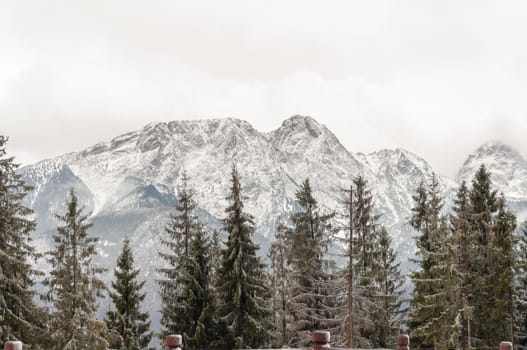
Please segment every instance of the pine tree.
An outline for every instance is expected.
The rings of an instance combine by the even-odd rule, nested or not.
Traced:
[[[150,325],[148,312],[141,312],[140,307],[141,302],[145,299],[146,293],[141,293],[146,281],[139,282],[136,280],[141,270],[134,268],[134,262],[133,255],[129,240],[125,238],[122,251],[117,261],[117,266],[114,273],[116,279],[112,284],[113,292],[110,292],[110,296],[113,302],[115,309],[107,313],[106,321],[108,329],[116,331],[122,338],[120,349],[127,350],[138,350],[147,349],[154,332],[149,331]]]
[[[379,264],[380,242],[378,226],[377,222],[378,218],[373,212],[373,197],[365,179],[359,176],[353,180],[354,187],[353,216],[353,220],[355,240],[353,256],[355,257],[354,276],[356,296],[355,299],[357,307],[358,333],[355,343],[358,346],[371,347],[375,342],[373,333],[377,326],[374,322],[372,315],[379,312],[381,305],[377,303],[378,299],[377,295],[378,291],[375,284],[375,279],[378,275],[380,268]]]
[[[231,204],[226,208],[226,217],[223,221],[224,229],[229,235],[223,255],[222,265],[219,274],[221,299],[223,303],[220,307],[220,317],[227,332],[222,348],[236,349],[245,348],[257,348],[268,343],[269,338],[267,322],[269,311],[265,306],[269,295],[266,285],[264,269],[264,265],[256,254],[259,248],[252,240],[255,228],[253,216],[244,211],[241,193],[241,187],[237,169],[233,166],[231,176],[231,193],[227,198]]]
[[[293,321],[289,304],[290,297],[289,292],[289,286],[291,275],[291,268],[288,263],[289,249],[287,242],[287,236],[290,230],[284,224],[279,224],[273,241],[271,244],[268,255],[270,263],[271,273],[271,281],[272,300],[274,345],[280,348],[290,344],[291,328]]]
[[[378,233],[380,251],[378,257],[379,263],[379,267],[375,277],[375,284],[377,292],[375,294],[377,304],[372,315],[373,324],[374,324],[371,340],[374,346],[380,348],[391,348],[396,345],[396,341],[400,328],[400,316],[401,312],[403,279],[400,270],[400,265],[396,260],[396,255],[392,247],[392,240],[385,228],[381,226]]]
[[[105,270],[93,264],[92,259],[96,252],[96,246],[98,239],[89,235],[87,230],[93,225],[86,222],[87,216],[82,214],[83,208],[78,206],[78,200],[72,189],[66,204],[67,208],[66,214],[56,216],[62,223],[57,229],[57,234],[53,236],[55,247],[49,253],[48,261],[53,268],[43,283],[50,288],[46,297],[52,302],[55,311],[51,317],[50,326],[53,349],[67,350],[74,349],[103,349],[108,347],[107,332],[104,322],[98,321],[93,317],[98,307],[97,297],[103,297],[102,292],[105,288],[103,282],[96,276]]]
[[[515,303],[514,310],[515,308],[515,323],[516,337],[515,344],[520,349],[527,349],[527,221],[523,223],[518,242],[518,263],[516,266],[516,283],[517,287],[514,301]]]
[[[473,318],[473,346],[494,346],[494,339],[489,335],[494,333],[494,328],[500,326],[489,322],[490,313],[489,301],[491,300],[494,286],[489,283],[489,277],[491,274],[491,258],[492,244],[493,218],[497,210],[497,191],[492,189],[490,175],[483,164],[476,173],[472,181],[472,187],[469,194],[470,204],[470,219],[472,235],[475,246],[472,256],[471,272],[472,276]]]
[[[492,284],[491,295],[492,304],[488,306],[489,317],[486,321],[494,325],[493,334],[487,335],[493,339],[507,339],[513,341],[515,340],[514,331],[514,304],[513,302],[515,293],[514,274],[518,260],[516,247],[517,245],[517,238],[513,234],[516,228],[516,216],[506,208],[505,199],[502,194],[497,200],[497,212],[494,221],[494,226],[491,239],[492,247],[490,258],[491,259],[489,281]]]
[[[429,187],[420,182],[414,197],[415,206],[411,209],[413,214],[410,223],[414,229],[420,233],[417,239],[418,255],[420,259],[416,261],[419,265],[419,269],[413,272],[411,277],[414,284],[410,308],[410,327],[413,332],[412,337],[417,344],[422,347],[446,348],[452,345],[452,329],[455,325],[454,320],[454,311],[451,307],[455,292],[451,284],[454,274],[450,268],[454,257],[450,242],[451,238],[445,217],[441,213],[443,205],[438,181],[435,175]]]
[[[164,277],[158,281],[160,288],[160,293],[162,301],[162,312],[161,324],[165,327],[161,335],[163,337],[169,334],[182,334],[184,330],[183,310],[180,302],[182,293],[181,278],[182,269],[181,268],[182,260],[188,256],[190,242],[193,236],[201,229],[201,225],[194,211],[196,204],[193,198],[194,192],[189,187],[188,182],[188,178],[185,171],[183,175],[181,184],[178,188],[178,202],[175,207],[175,211],[170,216],[170,220],[165,229],[165,236],[161,238],[161,243],[166,247],[167,251],[160,251],[159,255],[168,265],[158,270]]]
[[[474,246],[472,232],[470,225],[470,214],[469,191],[464,180],[457,192],[454,202],[454,206],[450,218],[453,241],[453,250],[457,256],[457,261],[455,261],[455,282],[452,284],[458,288],[458,297],[455,306],[458,310],[456,321],[459,325],[459,336],[458,342],[462,350],[470,349],[471,345],[471,336],[472,308],[473,299],[472,292],[472,267],[474,252]]]
[[[181,310],[182,314],[182,333],[186,349],[206,350],[212,348],[215,341],[216,333],[216,325],[214,319],[216,310],[213,295],[211,289],[211,283],[210,244],[205,232],[203,229],[196,231],[194,236],[190,241],[188,256],[183,256],[181,267],[182,270],[181,285],[182,290],[179,302],[182,306]]]
[[[18,165],[14,163],[14,157],[6,157],[5,145],[7,141],[6,137],[0,136],[0,345],[9,340],[21,340],[24,344],[37,345],[34,340],[42,330],[44,322],[42,310],[36,307],[33,301],[35,294],[33,281],[40,273],[31,266],[30,260],[38,257],[31,245],[30,234],[35,229],[35,222],[28,217],[33,213],[30,209],[20,204],[23,199],[31,189],[16,172]]]
[[[290,253],[289,262],[292,268],[290,291],[292,298],[290,303],[294,318],[295,329],[291,343],[295,345],[304,345],[309,333],[314,330],[321,329],[329,329],[336,326],[331,321],[335,312],[330,309],[334,299],[332,288],[330,269],[334,263],[326,257],[330,236],[332,232],[330,221],[335,214],[320,215],[317,202],[313,196],[309,180],[306,178],[296,195],[297,202],[301,210],[290,217],[293,225],[289,239]]]

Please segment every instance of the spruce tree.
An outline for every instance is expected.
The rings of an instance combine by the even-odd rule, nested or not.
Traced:
[[[268,255],[270,263],[271,275],[272,309],[273,313],[273,333],[274,337],[273,341],[274,345],[281,348],[290,344],[291,329],[293,321],[289,303],[291,297],[289,287],[291,275],[291,268],[288,263],[289,249],[287,242],[287,236],[290,230],[283,224],[279,224],[273,241],[271,244]]]
[[[515,344],[520,349],[527,349],[527,221],[524,222],[519,236],[518,245],[518,263],[516,266],[516,283],[517,287],[514,301],[515,303],[514,310],[515,308],[515,338],[516,336]]]
[[[295,329],[291,343],[295,345],[304,345],[310,334],[313,330],[322,329],[328,330],[337,326],[331,321],[335,313],[330,307],[334,300],[334,292],[331,287],[332,274],[329,273],[333,263],[326,255],[332,229],[330,221],[335,214],[321,215],[317,203],[312,194],[310,182],[307,178],[296,193],[296,197],[300,210],[296,213],[292,214],[291,219],[293,226],[289,237],[290,255],[289,262],[292,268],[290,290],[291,300],[290,304],[294,318]]]
[[[267,320],[270,312],[265,306],[268,301],[269,293],[266,286],[264,265],[256,253],[259,248],[252,239],[255,229],[254,217],[245,211],[241,193],[241,185],[236,167],[232,166],[230,194],[227,198],[230,204],[226,209],[226,217],[223,221],[224,229],[229,236],[223,254],[222,266],[219,272],[220,290],[222,303],[219,310],[219,315],[226,333],[223,348],[227,349],[257,348],[267,344],[269,339]]]
[[[108,329],[116,331],[122,338],[120,349],[127,350],[138,350],[147,349],[153,334],[149,329],[150,327],[149,316],[147,312],[141,312],[140,307],[141,302],[145,299],[146,293],[141,292],[145,284],[145,281],[139,282],[137,280],[140,270],[134,267],[133,253],[128,239],[125,238],[122,251],[117,261],[117,266],[115,270],[115,281],[112,282],[113,291],[109,294],[112,300],[115,309],[108,312],[106,317],[106,321]]]
[[[43,313],[41,309],[37,308],[33,301],[35,295],[34,284],[35,277],[41,274],[31,266],[31,260],[38,258],[31,244],[30,233],[35,229],[35,221],[29,218],[33,211],[20,203],[31,189],[16,172],[18,165],[14,163],[14,157],[6,157],[6,150],[5,146],[7,139],[0,135],[0,345],[9,340],[20,340],[25,344],[36,346],[35,340],[41,332],[44,324]]]
[[[160,286],[160,293],[162,301],[162,307],[161,311],[162,315],[161,322],[164,328],[161,334],[163,339],[167,334],[182,334],[184,330],[184,325],[182,304],[180,303],[182,292],[181,278],[184,270],[181,267],[183,259],[188,256],[190,242],[193,236],[201,229],[201,225],[194,211],[196,204],[193,198],[194,192],[189,186],[186,172],[184,171],[181,184],[178,188],[178,201],[175,207],[175,211],[170,215],[169,223],[165,226],[165,235],[161,238],[161,242],[166,249],[159,252],[160,257],[166,262],[166,266],[158,270],[163,276],[158,282]]]
[[[473,240],[475,244],[472,260],[471,269],[472,279],[473,317],[474,320],[472,329],[473,343],[474,346],[494,346],[495,340],[489,335],[494,334],[494,329],[500,326],[487,321],[491,318],[490,312],[492,308],[489,304],[493,294],[492,290],[494,287],[490,282],[489,277],[491,274],[492,237],[493,233],[493,218],[497,210],[497,191],[492,188],[490,174],[483,164],[475,174],[472,183],[472,187],[469,194],[470,204],[470,221]]]
[[[375,342],[373,333],[374,333],[376,325],[372,316],[380,311],[380,307],[378,295],[379,290],[376,285],[375,280],[380,271],[380,240],[377,220],[379,219],[373,212],[373,197],[365,179],[359,176],[353,180],[354,189],[353,214],[353,220],[355,241],[353,254],[355,259],[354,274],[354,289],[356,292],[355,301],[357,305],[357,316],[354,318],[359,321],[357,325],[358,334],[354,343],[358,346],[371,347]]]
[[[414,341],[421,347],[446,348],[452,345],[453,340],[451,336],[454,323],[454,311],[451,307],[454,296],[454,290],[451,285],[453,274],[450,269],[453,259],[453,255],[450,242],[451,238],[446,219],[441,213],[443,205],[439,184],[435,175],[430,185],[426,186],[423,182],[420,183],[413,198],[415,205],[412,209],[411,225],[420,234],[417,238],[418,258],[419,269],[411,274],[414,285],[410,307],[410,327]]]
[[[185,349],[196,350],[205,350],[214,348],[213,344],[216,340],[216,324],[214,319],[216,310],[214,302],[214,297],[211,288],[210,242],[206,235],[205,231],[202,229],[196,231],[189,244],[188,256],[183,256],[181,263],[182,276],[180,280],[181,288],[181,298],[178,300],[181,305],[182,334],[184,339]]]
[[[400,330],[403,280],[400,270],[400,265],[396,260],[396,255],[392,247],[392,240],[385,228],[381,226],[378,233],[380,250],[377,257],[379,262],[378,270],[375,276],[376,302],[372,317],[373,323],[373,330],[371,338],[374,347],[383,348],[395,348],[397,336]]]
[[[450,218],[453,241],[453,250],[457,256],[455,262],[455,274],[453,286],[458,288],[458,296],[456,306],[459,312],[455,317],[459,326],[459,331],[458,341],[461,349],[464,350],[471,348],[471,331],[473,297],[472,294],[472,268],[474,252],[474,245],[471,227],[469,195],[469,190],[466,185],[466,181],[463,181],[457,192]]]
[[[55,247],[48,253],[49,257],[48,262],[53,268],[43,283],[50,288],[47,295],[48,300],[52,302],[55,312],[51,315],[50,326],[51,340],[53,344],[53,349],[67,350],[84,349],[104,349],[108,347],[106,323],[95,320],[95,315],[98,305],[97,298],[102,296],[105,286],[98,276],[104,269],[98,267],[91,261],[96,252],[97,238],[89,235],[88,231],[92,224],[86,222],[87,216],[82,214],[83,208],[79,206],[75,193],[71,190],[66,205],[67,209],[65,215],[56,215],[62,224],[57,227],[57,233],[53,237]]]

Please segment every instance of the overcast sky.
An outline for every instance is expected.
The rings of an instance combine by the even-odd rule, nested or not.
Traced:
[[[263,132],[278,128],[283,119],[295,114],[309,115],[328,126],[351,152],[369,152],[384,148],[403,147],[427,159],[440,174],[453,176],[470,151],[489,139],[501,139],[527,154],[527,3],[523,1],[422,1],[305,1],[177,1],[111,1],[107,0],[63,1],[0,0],[0,133],[10,136],[8,151],[24,164],[84,148],[155,121],[232,117],[244,119]]]

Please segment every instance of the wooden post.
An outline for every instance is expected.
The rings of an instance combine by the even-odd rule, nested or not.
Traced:
[[[330,333],[326,331],[314,331],[312,334],[312,342],[313,350],[321,350],[329,347],[330,339]]]
[[[501,342],[499,346],[499,350],[513,350],[513,344],[511,342],[507,342],[503,341],[505,342]]]
[[[409,336],[404,334],[403,335],[399,335],[397,339],[397,350],[409,350]]]
[[[21,350],[23,349],[23,345],[22,342],[18,341],[7,341],[4,346],[4,350]]]
[[[168,348],[168,349],[181,350],[182,346],[183,348],[182,340],[182,336],[180,335],[168,335],[165,340],[165,343]]]

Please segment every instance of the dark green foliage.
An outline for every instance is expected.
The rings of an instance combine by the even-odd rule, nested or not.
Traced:
[[[392,240],[384,227],[380,227],[378,234],[379,240],[378,269],[375,275],[375,302],[376,306],[373,311],[372,319],[373,325],[373,330],[371,333],[371,341],[374,347],[381,348],[393,348],[397,345],[396,340],[400,330],[400,318],[402,299],[402,289],[403,281],[400,270],[400,265],[396,260],[396,254],[391,246]]]
[[[34,341],[43,330],[44,319],[42,310],[38,309],[33,302],[34,293],[33,286],[33,281],[40,273],[33,269],[30,263],[30,259],[35,259],[37,255],[30,243],[30,233],[35,229],[35,222],[29,218],[33,211],[19,204],[31,189],[15,172],[18,166],[13,161],[12,157],[6,157],[5,145],[7,141],[6,137],[0,136],[0,345],[9,340],[20,340],[27,344],[36,345]]]
[[[98,306],[97,297],[102,297],[102,292],[105,288],[104,283],[96,276],[105,270],[93,265],[92,258],[96,253],[96,246],[98,239],[89,235],[87,230],[93,225],[86,222],[87,216],[82,214],[83,208],[78,205],[77,197],[72,190],[67,201],[67,209],[65,214],[56,217],[63,223],[57,229],[57,234],[53,236],[55,247],[49,253],[48,261],[53,268],[49,276],[45,279],[44,284],[49,287],[48,300],[52,302],[55,311],[52,315],[49,324],[53,349],[102,349],[108,346],[107,338],[107,332],[104,322],[98,321],[93,317]]]
[[[495,346],[496,339],[509,339],[511,335],[508,325],[512,322],[508,316],[509,312],[509,303],[512,292],[512,269],[515,264],[513,235],[516,225],[515,216],[506,209],[503,198],[498,198],[496,190],[492,189],[490,175],[483,164],[474,176],[470,193],[470,219],[472,235],[475,245],[471,259],[473,310],[473,346]]]
[[[518,263],[516,267],[516,293],[514,301],[515,316],[515,320],[516,339],[515,344],[520,349],[527,349],[527,222],[524,222],[520,233],[518,245]]]
[[[114,291],[110,292],[110,296],[113,302],[115,310],[109,311],[106,317],[107,329],[115,331],[121,336],[120,347],[114,346],[116,348],[127,350],[138,350],[147,349],[154,332],[149,331],[150,325],[148,312],[141,312],[140,307],[141,302],[145,299],[146,294],[141,292],[146,282],[138,282],[137,280],[140,270],[134,268],[134,262],[133,255],[129,240],[125,239],[123,246],[122,252],[117,261],[117,266],[115,270],[115,281],[111,283]]]
[[[181,305],[183,334],[185,349],[205,350],[214,348],[216,323],[215,325],[215,308],[214,301],[210,286],[210,244],[208,239],[204,230],[197,230],[190,242],[188,256],[183,256],[181,265],[182,275],[180,280],[181,284],[181,296],[179,302]]]
[[[417,239],[419,269],[411,274],[414,285],[410,308],[410,328],[412,332],[413,343],[421,347],[445,348],[450,346],[452,329],[454,322],[451,309],[453,290],[450,283],[452,277],[449,269],[453,256],[451,252],[449,240],[451,239],[447,225],[446,219],[441,213],[443,205],[438,181],[434,175],[430,186],[420,183],[413,198],[415,205],[412,209],[411,225],[420,234]]]
[[[287,236],[291,232],[284,224],[279,224],[273,241],[269,250],[268,257],[270,262],[271,274],[270,278],[272,298],[271,299],[271,306],[273,313],[273,345],[280,348],[289,344],[293,322],[289,301],[291,299],[290,290],[291,267],[288,262],[289,253],[290,248],[287,243]]]
[[[333,319],[335,315],[335,310],[331,310],[335,295],[330,286],[332,275],[329,273],[333,267],[333,262],[326,259],[326,255],[332,230],[330,221],[334,214],[324,215],[320,214],[317,203],[313,196],[309,180],[306,179],[297,193],[296,198],[301,210],[291,215],[292,226],[291,233],[288,237],[290,250],[289,262],[292,269],[290,289],[291,298],[290,302],[293,315],[295,331],[291,340],[292,345],[304,345],[309,338],[310,331],[321,329],[329,329],[335,326]]]
[[[198,219],[194,213],[196,207],[196,203],[193,199],[193,191],[188,187],[188,176],[184,172],[181,185],[178,188],[178,203],[175,207],[175,211],[170,215],[170,220],[165,229],[165,235],[161,240],[162,244],[167,248],[167,251],[160,251],[159,255],[166,261],[167,265],[159,270],[164,277],[159,280],[160,289],[160,293],[162,301],[162,314],[161,323],[164,327],[162,334],[162,339],[169,334],[182,334],[184,330],[183,310],[180,302],[182,289],[181,283],[182,263],[183,258],[188,256],[189,247],[192,237],[198,231],[202,229]]]
[[[251,240],[254,233],[254,218],[244,211],[239,178],[236,168],[233,167],[231,177],[231,193],[227,198],[231,204],[226,208],[227,217],[223,220],[224,229],[229,235],[223,255],[222,265],[219,274],[220,292],[222,304],[219,308],[219,314],[223,329],[226,333],[222,345],[224,349],[258,348],[268,344],[269,337],[267,321],[270,311],[264,306],[268,303],[269,294],[265,280],[264,265],[255,252],[260,248]]]

